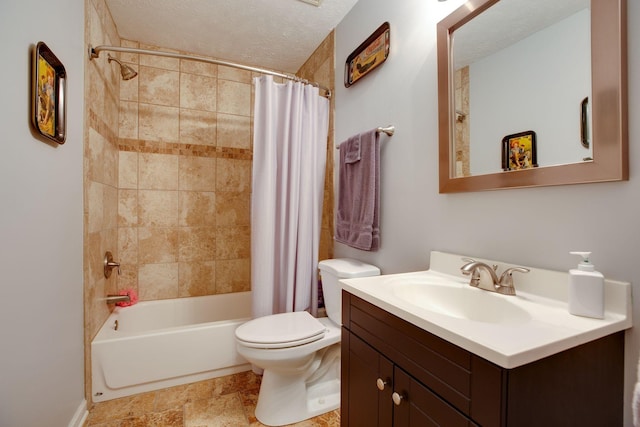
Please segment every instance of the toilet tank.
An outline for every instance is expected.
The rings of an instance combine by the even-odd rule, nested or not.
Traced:
[[[380,275],[380,268],[357,260],[344,258],[321,260],[318,264],[321,277],[324,302],[328,317],[337,325],[341,325],[341,312],[342,304],[341,297],[342,287],[338,280],[342,279],[375,276]]]

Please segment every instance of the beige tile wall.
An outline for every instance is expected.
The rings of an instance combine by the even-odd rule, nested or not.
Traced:
[[[237,69],[192,61],[127,54],[120,58],[139,72],[138,78],[120,84],[120,95],[118,231],[120,261],[123,265],[119,288],[137,288],[141,301],[242,291],[250,289],[250,216],[253,102],[252,73]],[[333,88],[333,32],[301,68],[300,75]],[[333,141],[330,137],[321,251],[321,259],[332,257],[333,202],[332,197],[332,169]],[[121,45],[154,50],[159,48],[124,40]],[[332,136],[333,117],[330,122]]]
[[[85,378],[91,379],[90,346],[91,341],[109,314],[110,308],[104,301],[104,296],[116,292],[118,277],[114,273],[108,280],[103,275],[103,261],[106,250],[112,251],[117,260],[118,236],[118,144],[119,90],[120,78],[117,68],[106,61],[106,53],[97,60],[87,61],[85,65],[85,95],[84,174],[84,306]],[[85,35],[87,43],[96,46],[104,44],[118,45],[120,41],[116,28],[103,0],[85,0]],[[91,381],[85,381],[85,388],[88,401],[91,395]]]
[[[122,55],[123,61],[138,71],[138,78],[120,84],[119,170],[118,177],[118,248],[122,270],[119,287],[137,289],[141,300],[150,300],[243,291],[250,289],[250,232],[252,76],[250,72],[192,61],[131,54]],[[123,39],[122,45],[152,50],[156,48]]]
[[[466,114],[466,116],[461,116],[456,113],[455,132],[455,140],[456,162],[461,162],[462,170],[462,176],[470,176],[470,149],[469,144],[470,138],[469,113],[469,65],[460,69],[455,72],[455,102],[456,110]]]

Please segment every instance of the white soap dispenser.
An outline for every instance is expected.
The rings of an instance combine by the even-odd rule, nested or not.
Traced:
[[[574,315],[604,319],[604,277],[601,272],[595,271],[594,265],[589,262],[589,257],[592,252],[569,252],[583,258],[577,269],[571,269],[569,272],[569,312]]]

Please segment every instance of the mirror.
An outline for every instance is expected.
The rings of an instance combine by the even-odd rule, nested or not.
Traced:
[[[589,0],[509,0],[498,2],[458,29],[453,33],[452,54],[455,88],[454,98],[455,116],[454,129],[455,177],[472,176],[509,170],[580,162],[593,157],[589,139],[581,140],[581,134],[588,135],[589,122],[580,120],[582,102],[587,117],[591,88],[590,34]],[[504,146],[500,146],[502,153],[496,151],[496,143],[506,138]],[[531,131],[529,140],[522,132]]]
[[[520,4],[518,0],[470,0],[438,24],[439,169],[440,193],[620,180],[628,180],[626,86],[626,4],[624,0],[593,0],[589,11],[584,0],[552,0],[551,5],[562,3],[561,10],[553,14],[540,2],[525,2]],[[565,43],[567,47],[551,58],[550,43],[558,46]],[[525,11],[525,16],[515,17],[510,10]],[[560,33],[570,38],[564,42],[560,41]],[[534,15],[543,15],[547,20],[541,21]],[[541,42],[547,49],[535,49]],[[508,88],[507,81],[515,83],[514,87]],[[516,37],[516,29],[524,31]],[[552,104],[543,104],[551,98]]]

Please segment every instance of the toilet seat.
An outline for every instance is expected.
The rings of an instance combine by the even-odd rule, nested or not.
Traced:
[[[236,337],[243,345],[253,348],[277,349],[297,346],[310,343],[318,340],[324,337],[326,329],[322,323],[305,311],[297,312],[284,313],[266,316],[251,320],[238,327],[235,332]]]

